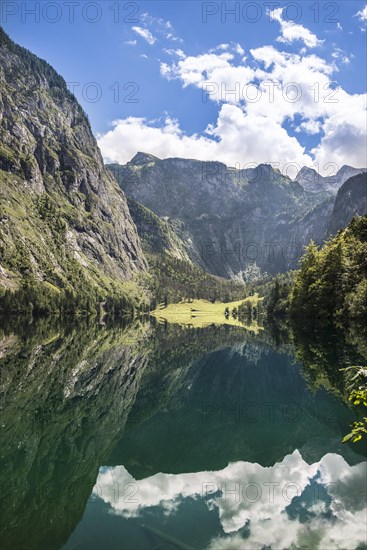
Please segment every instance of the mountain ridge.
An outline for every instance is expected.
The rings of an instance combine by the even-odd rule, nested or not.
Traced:
[[[0,220],[0,282],[4,288],[15,289],[26,281],[47,284],[56,293],[61,291],[82,292],[84,287],[102,296],[109,292],[122,291],[125,282],[132,281],[147,269],[136,228],[129,212],[125,196],[105,167],[88,119],[75,97],[68,90],[64,79],[47,63],[24,48],[13,43],[0,27],[0,193],[1,197]]]
[[[182,243],[192,261],[210,273],[230,278],[240,273],[255,261],[263,271],[273,274],[295,268],[305,246],[313,239],[319,244],[323,243],[326,237],[335,199],[334,193],[315,193],[308,191],[297,181],[285,176],[268,164],[261,164],[254,168],[236,170],[219,162],[172,158],[162,159],[139,151],[126,165],[111,164],[107,165],[128,197],[144,206],[171,224],[179,223],[186,236]],[[252,248],[258,256],[252,258],[248,251]],[[345,174],[351,168],[346,166],[340,170]],[[350,210],[357,212],[358,208],[353,204]],[[295,251],[289,256],[287,250]],[[187,236],[191,237],[187,247]]]
[[[361,216],[367,215],[367,174],[365,172],[354,176],[345,181],[339,189],[335,199],[327,230],[326,237],[328,238],[335,235],[339,230],[345,228],[354,215],[357,214]]]
[[[331,194],[336,194],[339,188],[350,178],[361,173],[367,172],[367,168],[355,168],[348,165],[343,165],[334,175],[328,176],[321,176],[315,169],[304,166],[298,173],[295,179],[297,181],[302,185],[305,190],[314,193],[325,192]]]

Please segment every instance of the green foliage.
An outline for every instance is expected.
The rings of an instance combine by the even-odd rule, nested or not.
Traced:
[[[275,278],[275,282],[273,287],[271,287],[270,293],[266,304],[267,308],[267,315],[274,317],[279,317],[287,315],[288,308],[289,294],[291,290],[293,283],[293,273],[292,273],[279,275]]]
[[[351,318],[356,318],[360,317],[362,312],[366,309],[367,297],[367,279],[362,279],[356,286],[346,297],[347,302],[349,305],[348,307]]]
[[[137,227],[145,252],[155,254],[163,253],[171,251],[175,249],[178,253],[182,252],[182,244],[171,229],[167,221],[163,220],[147,208],[130,198],[127,199],[130,213]]]
[[[25,279],[21,287],[17,291],[0,290],[0,317],[7,317],[13,315],[31,315],[38,316],[61,315],[107,315],[115,317],[128,316],[134,316],[136,312],[148,310],[143,300],[139,300],[128,288],[124,289],[118,286],[112,287],[107,291],[100,287],[91,286],[84,278],[80,269],[79,285],[76,280],[75,291],[65,288],[58,288],[46,282],[37,282],[31,279]]]
[[[235,312],[234,311],[235,315],[231,314],[240,321],[246,323],[250,323],[254,320],[258,320],[264,316],[264,307],[263,300],[258,300],[254,301],[253,299],[249,298],[242,304],[240,304]]]
[[[366,414],[367,402],[367,369],[360,366],[352,366],[342,370],[344,370],[349,381],[349,392],[350,390],[349,400],[352,404],[360,409],[362,407],[364,410],[364,415],[361,420],[357,421],[352,424],[352,428],[349,434],[348,434],[343,438],[343,442],[352,441],[353,443],[362,439],[362,437],[366,437],[367,431],[367,418]]]
[[[56,203],[49,194],[43,193],[38,199],[37,205],[40,218],[47,223],[50,228],[54,238],[58,241],[63,241],[65,237],[66,229],[67,225],[62,215],[61,209],[57,207]]]
[[[207,273],[201,269],[183,260],[178,259],[167,254],[155,254],[149,256],[149,263],[152,276],[150,283],[150,289],[155,299],[152,305],[154,310],[155,303],[177,303],[182,300],[193,299],[205,299],[214,302],[218,301],[225,302],[235,301],[244,298],[246,288],[244,284],[239,283],[216,277]]]
[[[256,286],[256,291],[265,297],[268,316],[272,318],[288,315],[295,321],[313,322],[317,320],[322,321],[331,321],[345,324],[349,322],[364,323],[367,318],[367,282],[365,274],[367,273],[367,217],[356,216],[346,229],[342,230],[333,238],[326,242],[320,250],[312,240],[300,262],[300,267],[298,271],[281,274]]]
[[[300,316],[310,319],[327,319],[341,321],[349,318],[360,321],[367,320],[367,288],[365,276],[367,269],[367,217],[356,216],[345,230],[341,230],[335,237],[326,242],[324,246],[319,250],[313,242],[307,247],[306,252],[301,261],[301,266],[296,276],[289,302],[289,308],[291,316]]]
[[[261,281],[248,285],[249,294],[257,293],[265,298],[262,304],[262,308],[269,318],[276,318],[285,317],[288,312],[289,302],[289,296],[294,283],[295,274],[294,270],[289,272],[279,274],[274,277],[268,277]]]

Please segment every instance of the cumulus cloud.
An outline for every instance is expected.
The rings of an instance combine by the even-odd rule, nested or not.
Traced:
[[[276,141],[279,137],[281,145],[286,145],[283,134],[283,125],[286,120],[293,120],[296,115],[301,116],[298,133],[304,131],[309,134],[316,135],[322,132],[326,134],[319,147],[313,151],[319,160],[344,164],[351,164],[350,147],[347,143],[343,149],[343,140],[354,132],[353,141],[353,158],[358,166],[366,166],[365,141],[362,128],[365,120],[366,94],[349,94],[333,81],[333,74],[338,70],[335,59],[344,64],[349,63],[349,59],[341,49],[334,48],[332,56],[335,60],[331,63],[313,54],[299,54],[280,51],[271,45],[250,50],[251,57],[248,63],[235,64],[233,52],[212,53],[181,58],[178,62],[161,64],[161,75],[168,79],[181,79],[183,87],[194,86],[202,89],[202,101],[213,101],[238,105],[245,113],[246,121],[266,119],[273,122],[269,127],[278,129],[278,136],[271,135]],[[247,137],[257,143],[255,125],[254,136],[239,136],[234,125],[232,132],[232,145],[237,135],[242,147],[243,139]],[[335,156],[328,143],[340,141],[339,153]],[[350,129],[345,133],[342,126]],[[328,171],[320,166],[322,172]]]
[[[320,163],[320,171],[326,173],[329,161],[338,165],[351,164],[362,167],[366,165],[364,126],[366,103],[366,96],[362,94],[350,94],[333,84],[332,79],[336,66],[315,55],[303,55],[279,51],[271,45],[250,50],[251,58],[248,63],[235,64],[234,59],[236,45],[222,47],[219,53],[210,53],[194,56],[186,56],[182,50],[167,50],[168,55],[179,60],[160,64],[160,72],[165,79],[180,79],[183,87],[194,86],[201,90],[203,102],[214,101],[220,104],[216,124],[205,127],[200,135],[188,135],[181,129],[178,121],[167,117],[161,126],[144,118],[132,118],[114,121],[112,130],[99,137],[99,144],[105,158],[110,161],[125,163],[139,150],[143,149],[161,158],[172,156],[205,160],[217,160],[232,165],[247,162],[294,162],[311,166],[314,160]],[[289,136],[283,126],[285,121],[294,119],[296,115],[302,117],[296,132],[304,132],[312,135],[323,134],[320,144],[312,150],[313,159],[294,137]]]
[[[161,76],[169,80],[178,79],[182,81],[184,88],[193,85],[200,88],[203,93],[203,100],[209,99],[220,102],[239,103],[245,99],[241,94],[241,90],[244,85],[250,83],[255,76],[255,70],[252,68],[242,63],[235,65],[233,61],[236,53],[241,55],[245,52],[239,44],[232,45],[220,45],[229,47],[222,47],[223,53],[215,53],[213,49],[211,52],[196,56],[185,56],[182,50],[178,50],[180,58],[178,62],[169,63],[161,62],[160,67]]]
[[[320,173],[329,175],[329,162],[337,165],[350,164],[360,167],[367,165],[364,121],[366,117],[366,94],[350,94],[334,81],[340,66],[348,64],[353,57],[334,44],[328,61],[308,51],[321,43],[306,27],[283,20],[283,8],[271,11],[271,17],[281,25],[281,42],[301,41],[304,45],[298,53],[282,51],[272,45],[264,45],[245,53],[241,44],[234,42],[222,43],[204,53],[188,56],[183,49],[165,48],[162,53],[169,57],[159,61],[161,75],[165,80],[180,80],[183,88],[194,87],[201,91],[196,100],[203,103],[214,101],[218,108],[217,120],[196,134],[185,133],[178,121],[169,116],[161,123],[137,117],[114,121],[112,129],[98,139],[105,160],[123,163],[131,159],[138,150],[144,150],[162,158],[179,157],[221,161],[233,165],[244,162],[293,162],[310,166],[317,161]],[[314,136],[319,142],[311,151],[306,151],[295,137],[289,136],[285,128],[289,123],[295,128],[297,137],[303,133]],[[143,25],[155,25],[154,32],[166,33],[173,32],[170,22],[153,18],[146,14],[142,20]],[[151,43],[155,39],[145,27],[134,27],[135,31]]]
[[[151,121],[141,118],[132,117],[114,122],[112,130],[99,137],[98,142],[106,161],[123,164],[130,160],[138,150],[144,150],[160,158],[177,157],[216,161],[221,161],[230,166],[243,165],[249,162],[259,163],[270,162],[296,162],[302,166],[312,164],[312,158],[304,153],[304,149],[294,137],[290,137],[282,126],[275,121],[263,116],[254,114],[247,115],[242,109],[234,105],[223,104],[220,110],[216,124],[208,126],[202,135],[194,134],[188,135],[182,131],[177,120],[166,118],[163,124],[157,126]]]
[[[153,45],[156,41],[156,39],[148,29],[137,26],[133,26],[132,29],[133,31],[143,38],[151,45]]]
[[[211,510],[216,510],[219,526],[227,534],[211,541],[210,549],[215,550],[251,548],[259,550],[264,547],[285,548],[312,547],[316,549],[333,548],[345,548],[345,540],[352,549],[365,543],[365,516],[366,512],[365,495],[363,489],[366,485],[366,462],[351,467],[338,454],[327,454],[318,462],[310,464],[304,461],[299,451],[295,451],[273,466],[266,468],[256,463],[242,462],[231,463],[221,471],[189,473],[175,475],[160,473],[137,482],[122,465],[101,470],[93,494],[108,505],[112,513],[128,518],[137,518],[146,510],[156,506],[168,516],[176,514],[180,504],[184,498],[199,499]],[[130,499],[111,491],[111,486],[129,487]],[[248,523],[250,528],[245,540],[239,533]]]
[[[311,151],[315,158],[316,162],[323,166],[329,162],[333,162],[339,167],[347,164],[359,168],[366,168],[366,154],[367,148],[366,127],[365,118],[361,117],[360,111],[353,114],[349,112],[347,117],[343,116],[343,113],[333,115],[327,120],[323,126],[324,135],[321,140],[318,146]],[[348,122],[349,116],[351,120]]]
[[[291,21],[284,20],[282,16],[284,8],[277,8],[268,12],[271,19],[278,22],[281,28],[281,36],[277,38],[277,41],[287,43],[289,44],[295,41],[302,41],[308,48],[314,48],[322,44],[324,42],[318,39],[317,36],[304,26]]]

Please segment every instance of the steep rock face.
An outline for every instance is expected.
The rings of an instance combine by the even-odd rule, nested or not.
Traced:
[[[293,181],[268,165],[260,165],[255,169],[235,170],[216,162],[204,162],[177,158],[161,160],[143,153],[138,153],[125,167],[114,164],[108,166],[127,196],[142,204],[162,218],[167,218],[171,224],[179,223],[186,236],[184,242],[190,242],[188,253],[193,262],[216,275],[230,277],[240,272],[249,264],[256,262],[261,269],[271,273],[283,271],[295,266],[307,241],[304,236],[302,221],[323,199],[306,192],[299,183]],[[313,223],[313,234],[321,242],[326,230],[325,221],[315,215]]]
[[[183,232],[179,222],[171,222],[158,216],[152,211],[130,198],[128,198],[128,204],[131,215],[136,225],[142,244],[144,252],[148,254],[160,254],[164,253],[181,260],[192,263],[190,256],[191,252],[189,239],[185,240],[184,230]],[[194,258],[196,261],[200,258]]]
[[[21,277],[27,276],[59,286],[68,286],[71,269],[82,269],[92,284],[100,284],[104,276],[124,280],[137,272],[145,269],[146,265],[135,226],[129,213],[125,197],[103,164],[102,158],[86,116],[74,97],[67,89],[65,81],[45,62],[12,42],[0,28],[0,188],[1,200],[0,223],[0,283],[10,287]]]
[[[318,203],[304,215],[302,214],[300,218],[294,224],[293,228],[296,235],[296,242],[302,242],[305,246],[312,240],[318,245],[322,245],[326,238],[327,230],[331,215],[334,203],[334,196],[329,196]],[[301,252],[298,248],[297,253]],[[345,224],[346,226],[350,220]]]
[[[222,163],[173,158],[162,160],[149,154],[138,152],[130,162],[123,166],[111,164],[109,168],[130,200],[138,201],[166,222],[177,237],[181,250],[185,250],[191,262],[216,275],[231,277],[255,262],[260,269],[271,274],[296,268],[305,246],[312,240],[321,246],[334,226],[345,227],[356,213],[364,213],[362,181],[367,172],[355,177],[362,179],[338,195],[335,208],[335,182],[344,186],[345,177],[362,171],[346,166],[342,167],[335,178],[323,178],[314,170],[307,168],[300,170],[300,181],[293,181],[268,165],[262,164],[255,168],[240,170],[229,168]],[[132,215],[140,233],[140,216],[134,211]],[[166,247],[168,253],[172,246]],[[316,180],[317,187],[312,186]],[[161,240],[160,247],[165,246]]]
[[[367,215],[367,173],[362,173],[347,180],[340,188],[337,194],[327,229],[326,236],[330,237],[336,234],[339,229],[346,227],[355,214],[363,215]]]
[[[335,194],[338,190],[349,178],[367,171],[367,169],[358,169],[345,165],[343,165],[335,175],[323,177],[315,170],[304,166],[297,175],[295,180],[299,182],[305,190],[314,193],[320,193]]]

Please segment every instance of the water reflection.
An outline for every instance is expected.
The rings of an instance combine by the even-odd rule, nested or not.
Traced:
[[[266,547],[283,548],[356,548],[365,542],[365,512],[366,462],[351,467],[338,454],[327,454],[318,462],[311,464],[304,461],[299,451],[295,451],[270,468],[265,468],[256,463],[242,462],[232,463],[222,470],[173,475],[161,473],[141,480],[135,480],[123,466],[105,468],[100,471],[94,491],[94,497],[104,502],[108,512],[125,519],[137,518],[164,540],[164,534],[174,537],[171,518],[181,515],[181,510],[196,500],[196,516],[187,520],[185,540],[195,547],[200,541],[190,535],[192,518],[196,522],[205,522],[209,512],[217,524],[215,530],[218,534],[212,538],[210,532],[204,548],[219,549],[223,548],[240,549],[245,547],[259,549]],[[69,543],[78,540],[77,532]],[[164,529],[159,535],[163,517]]]
[[[0,332],[1,432],[1,547],[21,549],[84,548],[139,548],[243,548],[243,543],[268,544],[277,527],[289,530],[290,538],[273,545],[311,545],[307,529],[325,546],[331,536],[330,525],[335,525],[334,542],[330,539],[330,548],[337,548],[342,538],[341,529],[344,524],[351,548],[356,548],[361,531],[357,527],[348,535],[360,513],[364,445],[344,445],[340,442],[354,416],[344,403],[343,377],[333,372],[327,342],[319,342],[320,371],[305,337],[302,367],[294,362],[295,352],[300,353],[300,344],[283,334],[274,336],[268,330],[255,335],[230,326],[187,330],[177,326],[156,326],[146,320],[126,325],[98,326],[93,321],[74,324],[45,321],[30,325],[25,321],[15,326],[8,325]],[[221,483],[248,483],[249,479],[263,488],[264,479],[285,484],[287,477],[298,483],[302,492],[290,502],[265,500],[265,490],[258,502],[237,502],[223,497]],[[365,361],[364,347],[338,340],[339,351],[345,361]],[[120,510],[121,498],[106,490],[112,481],[125,498],[131,499],[138,483],[140,501]],[[308,389],[316,375],[326,388],[313,393]],[[329,485],[339,479],[339,493],[331,495]],[[308,495],[317,487],[318,500],[310,504]],[[202,485],[205,479],[212,484],[203,494]]]

